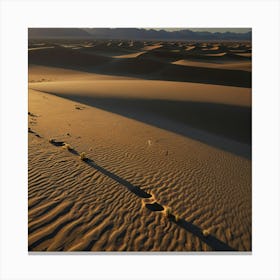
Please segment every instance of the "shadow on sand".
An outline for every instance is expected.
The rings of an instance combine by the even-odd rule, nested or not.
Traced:
[[[160,60],[152,55],[143,55],[136,58],[131,58],[121,59],[104,56],[92,52],[67,49],[60,47],[39,50],[28,53],[28,58],[29,64],[56,67],[67,69],[76,70],[91,73],[143,78],[150,80],[158,80],[175,81],[199,83],[244,87],[251,88],[251,73],[246,71],[238,70],[230,70],[209,68],[177,65],[172,64],[165,58]],[[169,52],[168,57],[173,54]],[[185,58],[180,56],[178,59]]]
[[[131,183],[123,179],[117,175],[96,164],[93,160],[87,158],[83,160],[85,162],[89,165],[97,170],[106,176],[112,179],[120,184],[124,186],[130,191],[140,198],[150,198],[151,196],[150,194],[142,190],[140,187],[132,185]]]
[[[223,104],[184,101],[164,100],[133,99],[123,98],[104,98],[75,94],[62,94],[44,91],[44,92],[68,99],[108,111],[173,132],[201,142],[245,158],[251,160],[252,114],[251,107],[236,106]]]

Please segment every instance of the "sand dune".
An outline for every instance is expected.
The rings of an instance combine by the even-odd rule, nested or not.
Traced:
[[[148,51],[156,49],[162,47],[162,45],[158,44],[154,45],[151,45],[143,47],[144,52],[145,51]]]
[[[65,81],[84,80],[111,80],[115,79],[119,80],[126,79],[124,80],[135,79],[136,78],[124,77],[123,76],[105,75],[87,72],[82,72],[78,70],[74,70],[65,68],[61,68],[45,66],[35,65],[30,65],[29,68],[29,73],[28,77],[29,79],[29,83],[43,82],[48,81],[62,81],[67,80]]]
[[[42,49],[29,52],[29,65],[37,65],[76,70],[81,70],[92,73],[105,74],[151,79],[188,82],[192,82],[247,87],[251,87],[251,74],[247,70],[250,68],[248,58],[231,53],[223,52],[215,53],[216,51],[211,50],[207,52],[199,51],[199,46],[195,46],[196,52],[186,52],[183,45],[180,50],[176,45],[155,45],[153,44],[143,47],[143,43],[141,44],[126,45],[118,43],[110,44],[104,42],[91,47],[84,48],[80,42],[79,47],[69,44],[68,48],[62,47],[53,47],[50,49]],[[209,60],[216,63],[228,61],[243,62],[248,62],[248,67],[244,70],[243,66],[231,65],[222,68],[222,72],[219,67],[205,67],[200,63]],[[180,61],[191,60],[198,60],[198,64],[186,65]],[[145,51],[142,48],[150,48]],[[188,67],[180,67],[183,65]],[[224,49],[227,47],[220,47]]]
[[[136,58],[142,54],[146,52],[144,50],[143,52],[139,52],[123,55],[112,56],[115,58]]]
[[[250,250],[250,219],[246,221],[243,216],[250,217],[250,192],[248,172],[250,165],[249,161],[189,139],[134,120],[43,93],[30,91],[30,110],[36,114],[36,124],[31,125],[40,138],[29,132],[29,164],[30,168],[29,177],[29,250],[107,250],[214,250],[230,248],[240,250]],[[182,221],[177,224],[165,216],[164,212],[149,206],[154,203],[171,208],[173,213],[179,216]],[[56,146],[47,141],[53,137],[74,147],[74,152],[63,149],[60,144]],[[217,242],[206,241],[202,233],[203,228],[209,230]],[[87,157],[93,161],[85,162],[79,160],[78,154],[86,150]],[[242,183],[243,193],[229,191],[235,187]],[[137,192],[137,188],[155,198],[150,200]],[[205,162],[207,156],[207,161],[201,177],[201,162]],[[220,172],[220,164],[227,167]],[[240,203],[240,208],[236,208],[236,202]],[[78,104],[83,110],[75,109]],[[131,137],[124,137],[128,131]],[[189,147],[183,151],[179,147]],[[209,164],[218,160],[223,162]],[[248,181],[245,188],[245,177]],[[225,242],[224,247],[218,247]]]
[[[185,49],[185,51],[190,51],[195,49],[197,47],[195,46],[187,46]]]
[[[28,51],[32,51],[45,49],[54,48],[54,46],[51,46],[47,47],[40,47],[28,48]]]
[[[208,85],[204,84],[200,85],[196,83],[187,83],[164,81],[125,79],[126,78],[120,79],[116,76],[103,76],[108,78],[101,79],[99,75],[94,76],[90,74],[91,80],[61,81],[45,83],[34,83],[30,85],[30,88],[37,90],[64,95],[72,95],[76,94],[83,97],[87,96],[108,98],[112,97],[137,99],[141,98],[151,100],[167,100],[203,102],[224,104],[248,107],[251,107],[251,90],[246,88],[220,86],[216,85]],[[42,70],[46,71],[46,67]],[[95,76],[96,80],[92,80]],[[170,91],[172,91],[172,95],[170,95]],[[227,95],[223,93],[227,91]]]
[[[104,81],[63,82],[41,83],[33,83],[31,88],[50,93],[94,106],[99,107],[135,118],[141,120],[146,119],[148,113],[160,115],[168,119],[174,120],[202,129],[217,133],[242,142],[251,143],[251,110],[250,106],[251,102],[251,91],[247,89],[217,86],[201,85],[185,83],[154,81],[132,80],[102,80]],[[222,120],[217,124],[219,117]],[[224,95],[225,90],[229,95]],[[126,108],[132,108],[131,112]],[[239,123],[238,128],[235,123]],[[172,90],[172,96],[169,95]]]
[[[222,251],[251,251],[251,243],[251,94],[248,80],[250,72],[233,70],[234,65],[221,64],[230,67],[217,69],[205,66],[215,63],[207,61],[194,62],[190,65],[172,65],[166,53],[184,54],[187,43],[170,43],[111,41],[76,42],[82,49],[76,49],[57,47],[29,52],[28,161],[28,251]],[[223,48],[232,48],[233,43],[219,44]],[[203,43],[195,43],[195,51],[201,50]],[[233,86],[214,84],[225,80]],[[110,55],[132,55],[128,57],[114,58]],[[185,77],[196,79],[194,83],[184,81]],[[146,52],[136,57],[132,53],[142,52],[144,47]],[[90,45],[88,53],[82,46]],[[125,48],[122,54],[116,48]],[[244,48],[243,44],[239,44],[238,48]],[[204,46],[211,48],[211,43]]]
[[[204,54],[205,56],[218,57],[222,57],[226,55],[226,52],[223,52],[219,53],[212,53]]]
[[[252,54],[250,53],[234,53],[238,56],[251,58]]]
[[[89,54],[78,52],[78,50],[67,49],[63,48],[56,47],[56,48],[41,49],[34,52],[28,52],[28,59],[30,64],[34,64],[50,66],[61,66],[84,67],[89,67],[99,65],[104,63],[110,60],[109,58],[98,55]]]
[[[218,46],[211,46],[213,47],[203,49],[203,51],[218,51],[220,47]]]
[[[236,70],[249,71],[251,72],[252,67],[251,62],[239,62],[229,61],[221,63],[222,62],[213,63],[215,62],[204,62],[189,60],[179,60],[172,63],[176,65],[190,66],[195,67],[210,68],[221,69]]]

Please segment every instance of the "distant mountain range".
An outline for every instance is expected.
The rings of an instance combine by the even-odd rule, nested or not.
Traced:
[[[214,33],[210,32],[192,31],[187,29],[172,31],[137,28],[29,28],[28,33],[29,39],[59,39],[114,39],[137,40],[170,40],[187,41],[198,40],[196,41],[205,40],[238,40],[251,41],[252,35],[251,31],[246,33],[224,32],[225,33],[217,32]]]

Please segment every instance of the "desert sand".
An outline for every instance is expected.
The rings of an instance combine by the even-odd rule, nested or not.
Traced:
[[[251,207],[251,59],[249,55],[241,56],[235,52],[250,53],[248,43],[187,43],[104,41],[89,41],[59,42],[49,40],[42,42],[29,42],[29,84],[28,135],[29,139],[28,164],[28,251],[138,251],[142,252],[167,251],[251,251]]]

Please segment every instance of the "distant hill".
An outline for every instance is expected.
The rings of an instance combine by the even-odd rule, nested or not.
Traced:
[[[29,39],[54,38],[90,38],[92,37],[89,33],[82,29],[78,28],[29,28],[28,31],[28,37]]]
[[[157,30],[151,29],[129,28],[29,28],[28,33],[29,39],[46,38],[68,38],[79,39],[83,38],[92,39],[115,39],[138,40],[178,40],[182,41],[197,40],[242,40],[251,41],[252,32],[242,33],[227,32],[223,33],[219,32],[211,33],[213,32],[204,32],[192,31],[187,29],[175,31]]]
[[[251,32],[245,33],[238,33],[228,32],[222,33],[218,32],[214,33],[208,32],[202,32],[192,31],[187,29],[176,31],[157,30],[151,29],[125,28],[117,28],[113,29],[109,28],[87,28],[86,31],[91,34],[94,38],[103,39],[117,39],[140,40],[251,40]]]

